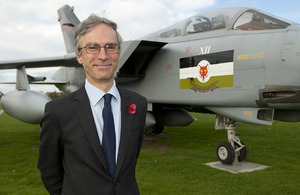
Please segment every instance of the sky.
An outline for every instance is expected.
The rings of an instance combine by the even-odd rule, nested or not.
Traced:
[[[110,0],[106,1],[94,0],[9,0],[0,0],[0,61],[29,59],[34,58],[61,56],[66,54],[64,43],[58,19],[57,10],[65,4],[75,7],[75,13],[80,20],[84,20],[92,13],[102,16],[114,21],[118,24],[118,29],[124,40],[134,40],[151,33],[181,21],[188,17],[202,12],[219,8],[235,6],[246,6],[256,8],[263,11],[295,22],[300,23],[300,0],[294,0],[279,1],[269,0],[168,0]],[[45,76],[49,78],[57,68],[43,68],[41,69],[28,69],[26,73],[36,76]],[[15,81],[15,74],[16,70],[0,70],[0,82]],[[58,91],[57,87],[51,86],[30,85],[32,90],[47,92]],[[0,92],[6,92],[14,89],[14,85],[6,85],[0,84]]]

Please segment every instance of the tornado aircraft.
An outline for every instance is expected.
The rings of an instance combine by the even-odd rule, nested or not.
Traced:
[[[253,8],[243,7],[230,7],[204,12],[188,18],[180,22],[136,40],[124,41],[121,46],[120,60],[115,76],[116,83],[120,86],[139,93],[148,99],[148,111],[145,130],[159,135],[163,130],[164,126],[187,126],[196,119],[189,112],[216,113],[216,119],[215,128],[228,130],[228,140],[219,144],[216,151],[218,159],[225,164],[231,164],[235,161],[244,161],[247,154],[247,148],[235,133],[238,122],[260,125],[272,125],[273,120],[295,122],[300,122],[300,25],[295,23]],[[80,88],[86,80],[83,68],[76,60],[74,41],[74,34],[76,27],[80,22],[76,16],[72,7],[66,5],[58,9],[59,21],[64,38],[67,54],[51,58],[29,59],[24,59],[0,62],[0,69],[16,69],[17,73],[16,84],[16,90],[4,94],[1,100],[1,107],[8,114],[22,121],[29,123],[38,123],[43,115],[44,107],[47,102],[51,100],[43,94],[30,90],[30,84],[53,84],[66,93],[70,93]],[[60,67],[50,79],[27,75],[26,68]]]

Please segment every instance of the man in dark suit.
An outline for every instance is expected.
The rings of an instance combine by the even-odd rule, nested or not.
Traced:
[[[91,195],[102,194],[106,195],[115,194],[129,195],[140,194],[135,176],[135,168],[142,144],[144,126],[147,109],[147,102],[145,98],[133,92],[118,87],[113,78],[118,63],[121,38],[117,30],[117,26],[114,22],[92,15],[80,24],[75,34],[76,51],[78,62],[83,65],[86,75],[86,82],[79,90],[61,98],[49,102],[45,108],[45,114],[41,122],[42,131],[40,137],[40,143],[38,167],[41,172],[42,181],[50,194]],[[106,96],[110,96],[111,100],[106,100]]]

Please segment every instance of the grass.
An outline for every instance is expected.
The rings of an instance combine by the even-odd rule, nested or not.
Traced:
[[[274,122],[273,126],[258,126],[242,124],[237,130],[240,138],[247,146],[248,152],[247,161],[258,163],[271,166],[267,169],[250,173],[234,174],[209,167],[203,163],[216,161],[216,147],[219,143],[227,140],[227,131],[214,131],[215,116],[204,114],[192,114],[199,119],[187,127],[166,127],[162,135],[151,137],[146,137],[143,146],[137,165],[137,178],[142,195],[164,194],[180,195],[189,194],[300,194],[300,148],[299,123],[292,123]],[[0,195],[40,195],[47,194],[42,184],[37,166],[38,146],[40,129],[38,125],[31,125],[23,123],[4,114],[0,118]]]
[[[187,127],[170,127],[165,129],[164,134],[154,138],[148,138],[144,143],[144,147],[138,162],[138,180],[142,194],[215,194],[300,194],[300,148],[299,123],[290,123],[276,122],[271,126],[258,126],[242,124],[237,129],[239,137],[247,146],[248,152],[247,161],[254,162],[270,166],[270,168],[260,171],[250,173],[234,174],[214,169],[204,165],[204,163],[217,161],[216,152],[216,147],[220,142],[228,140],[226,131],[215,131],[214,128],[215,115],[193,114],[199,120]]]
[[[42,184],[37,167],[38,148],[39,140],[39,134],[40,130],[39,125],[33,125],[24,123],[17,120],[4,114],[0,116],[0,182],[0,195],[36,195],[47,194]]]

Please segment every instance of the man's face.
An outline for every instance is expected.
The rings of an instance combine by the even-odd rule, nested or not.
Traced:
[[[81,47],[84,47],[90,44],[96,44],[102,47],[101,48],[98,54],[93,54],[87,53],[87,50],[84,48],[82,49],[81,56],[77,56],[78,62],[83,65],[86,75],[88,81],[92,84],[96,86],[100,84],[107,83],[111,83],[113,80],[114,73],[117,67],[119,60],[119,53],[107,54],[103,47],[108,44],[116,44],[118,43],[117,39],[117,35],[115,31],[110,27],[105,24],[100,24],[95,26],[91,31],[85,34],[80,37],[80,41]]]

